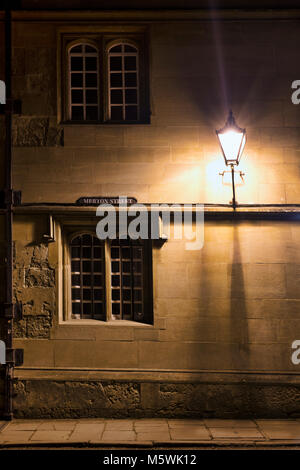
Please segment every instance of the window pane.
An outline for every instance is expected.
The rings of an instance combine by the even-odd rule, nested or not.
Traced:
[[[112,289],[112,300],[120,300],[120,290],[118,289]]]
[[[71,53],[81,53],[82,51],[82,45],[79,45],[72,47],[70,50]]]
[[[142,287],[142,276],[136,275],[134,275],[134,286],[137,287]]]
[[[97,94],[97,90],[86,90],[86,103],[89,104],[97,104],[97,99],[98,101]]]
[[[113,53],[120,52],[122,51],[122,46],[120,45],[119,45],[112,47],[110,50],[110,52],[115,52]]]
[[[81,73],[72,73],[71,76],[71,86],[74,87],[82,87],[83,85],[83,74]]]
[[[73,302],[72,305],[72,314],[76,315],[80,315],[81,311],[81,304],[78,302]]]
[[[129,259],[130,257],[130,248],[128,247],[122,247],[122,256],[123,260],[125,258]]]
[[[138,321],[140,319],[137,317],[142,317],[143,315],[143,305],[144,304],[140,303],[135,302],[134,305],[134,319]]]
[[[142,290],[140,289],[134,289],[134,300],[137,301],[142,301]]]
[[[72,254],[72,258],[79,258],[80,256],[80,247],[72,247],[71,254]]]
[[[89,246],[93,245],[92,244],[92,236],[88,234],[86,234],[81,236],[81,241],[82,245]]]
[[[124,60],[125,62],[125,70],[136,70],[136,57],[134,56],[125,56]]]
[[[98,316],[103,317],[104,317],[103,306],[103,304],[98,302],[94,304],[94,314]],[[103,319],[105,318],[101,318]]]
[[[85,57],[85,70],[88,71],[96,71],[97,69],[97,58],[95,57]]]
[[[124,275],[123,274],[122,279],[123,286],[128,287],[132,286],[131,285],[131,276],[129,275]]]
[[[115,70],[122,70],[122,61],[121,57],[117,56],[116,57],[112,56],[111,58],[110,56],[110,70],[114,71]]]
[[[116,287],[120,286],[120,276],[118,275],[112,275],[112,286]]]
[[[91,289],[83,289],[83,300],[91,300]]]
[[[111,268],[112,272],[120,272],[119,262],[112,262],[112,264]]]
[[[112,306],[112,314],[115,315],[120,315],[120,304],[118,303],[113,303]]]
[[[76,288],[72,289],[72,300],[75,300],[80,299],[80,289],[78,288],[74,289]]]
[[[96,272],[98,273],[102,271],[102,263],[99,261],[94,261],[93,265],[93,269],[95,273]]]
[[[89,45],[85,45],[85,52],[88,53],[93,53],[97,52],[97,49],[94,47]]]
[[[131,120],[134,121],[138,119],[137,110],[137,106],[126,106],[125,111],[125,116],[126,120],[131,121]]]
[[[103,290],[101,289],[94,289],[94,299],[97,300],[102,300],[103,296]]]
[[[111,103],[114,104],[122,104],[123,102],[123,94],[122,90],[111,90]]]
[[[111,250],[111,257],[114,258],[119,258],[120,256],[120,249],[117,247],[112,247]]]
[[[125,45],[124,49],[126,53],[127,52],[136,52],[136,48],[132,46],[128,45]]]
[[[131,299],[131,289],[123,289],[123,300],[126,301],[130,301]]]
[[[122,265],[122,272],[125,273],[130,273],[131,271],[131,263],[129,262],[123,262]]]
[[[92,276],[90,275],[83,275],[82,278],[83,278],[82,281],[83,286],[91,286],[92,280]]]
[[[131,89],[129,89],[125,91],[125,103],[128,104],[136,104],[137,102],[137,90]]]
[[[78,57],[74,56],[75,57],[71,57],[71,71],[82,71],[83,69],[83,59],[82,57]]]
[[[137,85],[137,75],[134,71],[134,73],[125,73],[125,86],[128,87],[136,87]]]
[[[111,73],[110,76],[110,83],[111,87],[122,87],[122,74],[120,73]]]
[[[83,107],[81,106],[72,106],[72,114],[71,116],[72,120],[83,120]]]
[[[86,73],[85,77],[85,81],[86,87],[97,87],[97,74],[95,73]]]
[[[82,268],[83,272],[91,272],[92,263],[89,261],[83,261],[82,264]]]
[[[90,258],[91,256],[91,248],[87,247],[83,247],[82,250],[82,257],[85,258]]]
[[[87,106],[86,111],[86,120],[88,120],[93,121],[98,120],[98,106]]]
[[[80,275],[74,274],[72,276],[72,285],[75,286],[80,286]]]
[[[71,266],[72,272],[80,272],[80,261],[72,261]]]
[[[123,307],[123,318],[126,319],[130,319],[128,320],[132,319],[131,317],[132,307],[131,303],[127,303],[129,304],[124,304]]]
[[[142,267],[142,263],[140,262],[133,262],[133,271],[136,273],[141,273]]]
[[[94,286],[97,287],[102,286],[103,284],[102,276],[98,274],[96,275],[94,275]]]
[[[118,106],[112,106],[111,109],[111,120],[120,121],[123,119],[123,114],[122,107]]]
[[[91,307],[91,303],[83,303],[82,308],[83,306],[83,315],[86,315],[91,316],[92,311]]]
[[[82,104],[83,102],[83,91],[81,90],[72,90],[71,95],[72,104],[78,104],[76,103]]]

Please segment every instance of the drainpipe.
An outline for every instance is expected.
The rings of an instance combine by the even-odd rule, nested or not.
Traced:
[[[6,346],[5,385],[4,419],[8,420],[12,420],[13,416],[13,388],[14,364],[12,346],[13,315],[14,311],[13,300],[13,246],[12,242],[13,214],[13,200],[12,177],[12,153],[11,149],[12,131],[12,109],[11,76],[11,13],[8,0],[5,3],[5,72],[6,94],[5,121],[5,127],[6,131],[5,138],[5,197],[6,253],[6,288],[4,309],[5,321],[5,330],[6,336],[5,340]]]

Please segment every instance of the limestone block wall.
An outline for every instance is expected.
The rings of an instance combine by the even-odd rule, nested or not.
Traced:
[[[16,412],[18,416],[126,416],[130,415],[209,416],[290,416],[299,414],[299,367],[291,362],[292,342],[298,338],[300,329],[299,258],[300,228],[298,222],[266,220],[206,220],[205,225],[205,240],[203,249],[198,251],[186,251],[184,242],[172,239],[153,250],[154,290],[154,325],[84,324],[59,321],[59,306],[56,302],[58,286],[59,265],[57,258],[58,242],[50,245],[40,244],[34,227],[41,227],[42,216],[38,215],[29,223],[28,217],[17,216],[15,226],[16,252],[15,293],[24,304],[24,318],[15,328],[15,347],[24,348],[24,366],[16,369]]]
[[[15,297],[24,303],[24,319],[15,325],[15,347],[24,348],[24,366],[16,370],[17,378],[15,404],[17,416],[151,416],[155,415],[186,416],[292,416],[299,414],[299,367],[291,362],[291,345],[299,333],[299,220],[206,220],[204,248],[198,252],[186,251],[183,242],[172,240],[153,250],[154,288],[154,325],[138,327],[131,325],[72,325],[59,322],[58,285],[59,265],[58,258],[59,242],[47,245],[42,236],[46,231],[46,216],[16,215],[14,227],[15,253]],[[23,114],[14,118],[14,189],[22,190],[23,202],[74,202],[79,196],[134,196],[141,202],[196,202],[227,203],[231,198],[231,185],[218,174],[224,167],[214,131],[224,123],[230,105],[240,125],[247,128],[248,141],[241,165],[246,181],[237,181],[237,200],[241,203],[300,203],[300,108],[291,103],[291,83],[300,77],[298,21],[236,21],[213,24],[209,22],[149,22],[151,124],[131,126],[112,125],[74,126],[57,122],[57,29],[68,24],[49,22],[41,24],[18,21],[13,27],[13,96],[22,100]]]
[[[13,76],[14,95],[23,101],[23,114],[14,118],[14,183],[16,188],[23,189],[23,201],[73,202],[84,193],[107,195],[127,194],[136,197],[141,202],[198,202],[227,203],[231,197],[231,186],[218,175],[224,167],[214,130],[224,124],[230,106],[233,110],[238,123],[247,129],[248,140],[240,168],[245,172],[245,182],[238,180],[238,201],[242,203],[299,203],[299,150],[300,146],[299,107],[291,102],[291,83],[299,77],[298,42],[299,20],[281,21],[236,20],[213,24],[208,21],[149,22],[151,124],[134,126],[113,125],[68,126],[57,123],[57,30],[68,24],[51,22],[40,24],[18,21],[14,26],[14,49]]]

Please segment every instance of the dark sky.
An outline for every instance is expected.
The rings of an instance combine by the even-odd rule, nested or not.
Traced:
[[[186,8],[197,9],[208,8],[214,6],[225,9],[235,8],[236,9],[258,9],[265,8],[269,9],[284,8],[300,8],[300,0],[146,0],[68,0],[19,0],[20,8],[29,9],[95,9],[93,8],[102,9],[160,9],[162,8],[167,9]]]

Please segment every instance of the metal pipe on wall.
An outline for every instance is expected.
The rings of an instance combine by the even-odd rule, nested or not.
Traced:
[[[12,143],[12,107],[11,72],[11,52],[12,48],[11,41],[11,13],[9,3],[11,2],[5,1],[5,72],[6,94],[5,125],[5,209],[6,241],[6,286],[4,312],[5,312],[5,340],[7,352],[6,356],[5,375],[5,387],[4,418],[10,421],[13,417],[13,387],[14,365],[12,350],[13,314],[13,242],[12,238],[13,218],[13,200],[12,177],[12,151],[11,147]]]

